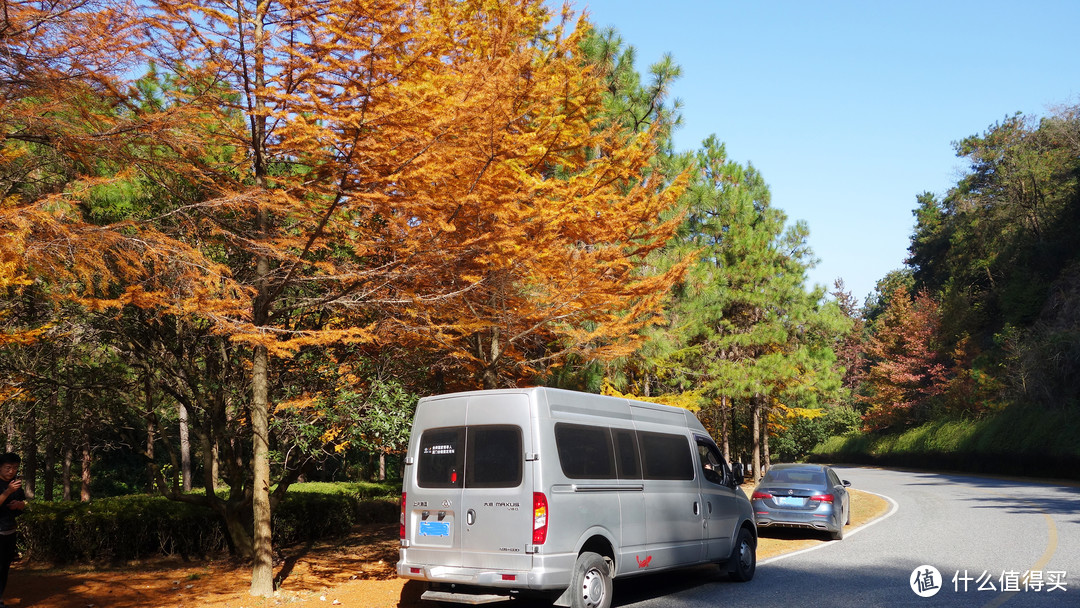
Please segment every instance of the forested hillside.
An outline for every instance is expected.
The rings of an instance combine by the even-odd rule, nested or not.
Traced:
[[[964,458],[948,458],[953,466],[975,468],[981,456],[993,455],[993,464],[983,463],[990,470],[1008,460],[1024,461],[1027,470],[1051,469],[1057,474],[1073,475],[1080,451],[1076,430],[1080,413],[1080,233],[1080,114],[1077,107],[1064,107],[1043,118],[1015,115],[955,144],[957,155],[970,163],[965,175],[941,198],[928,193],[919,196],[906,267],[879,281],[876,297],[867,306],[862,365],[855,368],[861,380],[855,396],[857,406],[865,408],[865,430],[884,432],[894,440],[902,433],[927,422],[932,425],[907,437],[921,436],[922,447],[873,446],[873,436],[830,442],[821,453],[904,458],[895,452],[944,456],[951,452],[965,452]]]

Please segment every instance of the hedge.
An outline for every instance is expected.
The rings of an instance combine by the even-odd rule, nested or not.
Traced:
[[[31,501],[28,511],[19,518],[19,545],[26,559],[56,564],[114,562],[158,556],[204,557],[219,554],[229,549],[224,522],[210,509],[170,500],[160,496],[134,495],[99,499],[84,503]],[[272,525],[274,546],[284,546],[347,534],[358,523],[392,523],[398,520],[399,497],[388,492],[393,484],[313,483],[293,485],[273,514]]]

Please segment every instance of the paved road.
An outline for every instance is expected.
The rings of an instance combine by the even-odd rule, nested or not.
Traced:
[[[886,496],[895,504],[892,513],[846,536],[843,541],[828,543],[816,549],[762,561],[752,582],[741,584],[713,580],[713,571],[700,569],[615,583],[615,605],[639,608],[740,606],[792,608],[806,606],[973,606],[977,607],[1080,606],[1080,487],[963,476],[862,468],[837,468],[842,478],[852,481],[853,487]],[[924,565],[934,566],[942,576],[935,581],[940,589],[933,597],[922,598],[909,586],[915,570]],[[1025,592],[1021,577],[1030,571],[1037,573]],[[1036,591],[1039,573],[1043,578],[1041,591]]]

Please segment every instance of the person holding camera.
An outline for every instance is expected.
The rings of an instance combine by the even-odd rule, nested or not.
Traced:
[[[6,586],[10,566],[16,555],[16,517],[22,514],[26,507],[26,498],[22,486],[22,479],[17,477],[20,463],[20,457],[12,452],[0,455],[0,608],[4,607],[3,596]]]

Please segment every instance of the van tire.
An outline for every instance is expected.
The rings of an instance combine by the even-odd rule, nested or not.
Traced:
[[[586,551],[579,555],[574,567],[573,577],[569,591],[571,608],[610,608],[612,603],[613,585],[610,565],[604,557],[596,553]]]
[[[752,533],[747,528],[741,528],[731,555],[728,561],[728,573],[730,580],[738,582],[747,582],[752,579],[756,571],[756,543]]]

